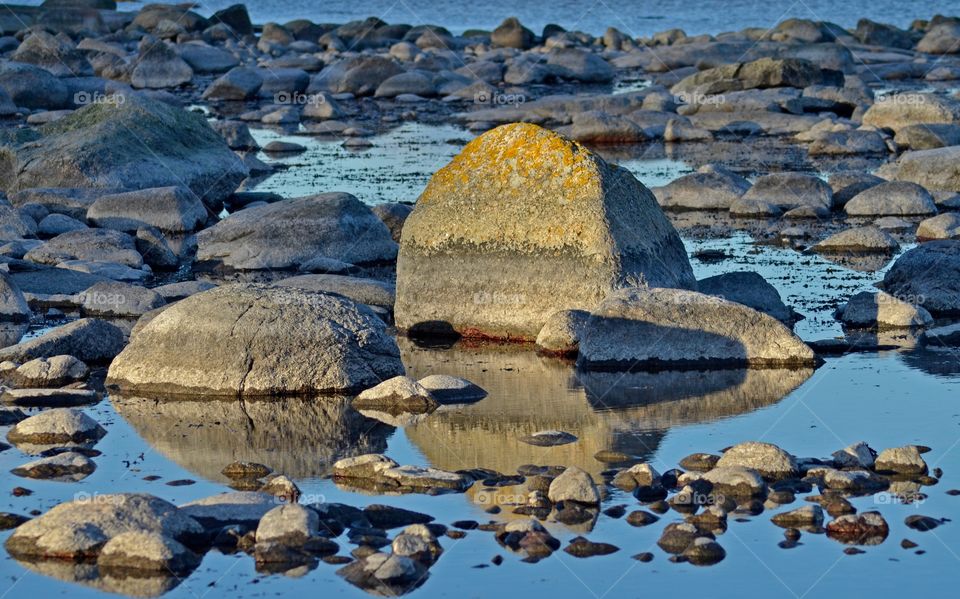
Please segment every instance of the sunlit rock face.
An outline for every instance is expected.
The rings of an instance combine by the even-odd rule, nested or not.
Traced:
[[[548,317],[559,309],[591,309],[613,289],[645,283],[656,286],[693,288],[695,282],[682,242],[650,192],[625,169],[613,166],[585,147],[535,125],[520,123],[499,127],[470,142],[454,160],[434,174],[404,225],[397,269],[396,323],[400,329],[425,333],[456,333],[467,336],[533,340]]]
[[[254,462],[268,465],[273,471],[295,479],[323,477],[328,474],[333,463],[340,458],[384,451],[393,428],[363,416],[351,408],[348,397],[296,398],[249,400],[222,399],[170,400],[133,396],[114,396],[110,398],[117,411],[151,447],[168,458],[197,475],[212,481],[227,482],[220,470],[234,461]]]
[[[451,349],[426,349],[404,339],[399,340],[403,359],[410,377],[441,373],[467,378],[490,392],[484,400],[468,406],[443,406],[426,419],[405,428],[407,435],[434,466],[449,470],[483,467],[510,474],[523,464],[578,466],[597,478],[607,466],[593,457],[599,450],[614,450],[634,456],[640,461],[652,459],[667,431],[672,427],[703,423],[748,412],[779,402],[814,373],[811,368],[632,373],[578,372],[568,363],[538,355],[525,349],[486,349],[460,344]],[[547,448],[524,444],[520,439],[535,432],[553,429],[565,431],[579,437],[577,442]]]

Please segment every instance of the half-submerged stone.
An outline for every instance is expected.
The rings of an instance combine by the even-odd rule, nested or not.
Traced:
[[[336,295],[286,288],[241,284],[222,286],[190,297],[170,306],[132,336],[129,346],[111,363],[107,382],[129,390],[220,395],[256,395],[354,392],[404,372],[396,343],[386,332],[386,325],[366,307]]]
[[[560,309],[592,309],[613,289],[641,284],[693,288],[695,281],[680,238],[658,206],[651,193],[626,170],[611,165],[581,145],[534,125],[517,123],[496,128],[471,142],[450,164],[435,173],[404,226],[398,262],[396,320],[398,327],[410,333],[447,334],[533,341],[549,316]]]
[[[773,317],[743,305],[717,297],[686,290],[658,288],[632,288],[613,292],[591,315],[581,339],[579,365],[589,369],[629,369],[756,366],[761,367],[814,365],[816,361],[813,350]]]

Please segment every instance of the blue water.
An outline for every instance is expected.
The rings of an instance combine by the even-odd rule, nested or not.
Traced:
[[[771,28],[778,22],[791,17],[834,22],[845,27],[853,27],[861,17],[906,27],[915,19],[928,19],[935,14],[960,14],[960,2],[952,0],[701,0],[694,2],[687,0],[554,0],[550,2],[506,0],[489,0],[480,4],[455,0],[374,0],[359,2],[344,0],[315,1],[307,0],[252,0],[246,3],[254,22],[284,22],[298,18],[307,18],[315,22],[342,23],[374,16],[389,23],[428,24],[443,25],[456,34],[472,28],[491,30],[507,16],[516,16],[538,34],[546,24],[555,23],[572,30],[579,30],[598,35],[611,26],[636,37],[674,28],[684,29],[688,34],[717,33],[751,27]],[[199,12],[206,15],[233,4],[236,0],[208,0],[200,3]],[[145,3],[123,2],[119,10],[136,10]],[[41,0],[26,0],[25,4],[39,4]]]

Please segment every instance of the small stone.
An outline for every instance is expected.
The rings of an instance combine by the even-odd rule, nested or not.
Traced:
[[[243,479],[260,479],[270,474],[273,471],[265,465],[253,462],[241,462],[237,461],[228,465],[220,472],[226,477],[234,480]]]
[[[944,520],[916,514],[905,517],[905,523],[908,528],[920,531],[929,531],[933,530],[945,522]]]
[[[892,472],[897,474],[912,475],[922,475],[928,473],[928,466],[921,456],[916,446],[903,446],[905,447],[892,448],[886,449],[880,452],[875,461],[875,467],[878,472]]]
[[[45,411],[21,421],[10,430],[7,436],[8,440],[15,444],[52,445],[57,444],[77,444],[99,440],[107,432],[97,422],[79,410],[72,408],[58,408]]]
[[[19,476],[37,479],[53,479],[77,481],[85,478],[96,469],[94,462],[82,454],[71,452],[65,452],[49,457],[45,457],[28,463],[13,469],[13,473]]]
[[[619,551],[619,548],[611,544],[592,542],[583,537],[577,537],[572,539],[569,545],[563,551],[577,558],[584,558],[602,555],[608,555]]]
[[[712,539],[707,537],[698,537],[680,554],[693,564],[702,566],[715,564],[723,560],[726,555],[725,551],[719,543]]]
[[[706,472],[713,469],[717,464],[721,456],[705,453],[694,453],[680,460],[679,464],[682,468],[699,472]]]
[[[437,408],[438,404],[429,391],[414,379],[404,376],[396,376],[360,393],[352,402],[352,406],[357,410],[385,411],[391,414],[400,412],[413,413],[430,413]]]
[[[876,452],[869,447],[866,443],[861,441],[853,444],[841,450],[836,451],[832,455],[836,468],[873,468]]]
[[[182,575],[190,572],[199,564],[201,558],[179,542],[158,533],[143,531],[132,531],[119,534],[105,544],[97,560],[97,565],[101,570],[144,571],[166,574]]]
[[[626,521],[632,526],[639,527],[651,524],[659,520],[659,517],[649,512],[642,510],[636,510],[627,515]]]
[[[569,501],[586,504],[595,505],[600,503],[600,494],[591,476],[586,472],[576,467],[571,466],[553,480],[550,486],[548,494],[550,501],[557,503],[563,501]]]
[[[631,557],[636,560],[644,563],[648,563],[652,561],[654,557],[653,553],[646,552],[642,552]]]
[[[774,515],[771,519],[773,523],[784,528],[805,527],[817,527],[822,525],[823,521],[823,509],[818,505],[807,505],[791,511]]]
[[[838,517],[826,525],[827,535],[847,544],[875,545],[881,543],[889,533],[888,525],[879,512],[869,511],[858,515],[851,514]]]

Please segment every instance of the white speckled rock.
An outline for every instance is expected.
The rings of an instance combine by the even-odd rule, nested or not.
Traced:
[[[73,356],[67,355],[60,355],[47,358],[38,358],[27,362],[19,366],[16,370],[14,376],[18,385],[25,387],[60,387],[86,378],[89,372],[87,365]]]
[[[845,325],[853,327],[896,328],[925,327],[933,324],[933,319],[929,312],[921,306],[909,303],[884,292],[875,292],[863,291],[850,298],[847,303],[838,310],[838,317]]]
[[[899,243],[888,233],[874,226],[864,226],[862,227],[853,227],[834,234],[816,244],[813,248],[816,252],[827,253],[842,253],[846,252],[861,253],[892,253],[899,249]]]
[[[579,468],[571,466],[553,480],[549,486],[548,496],[551,502],[570,501],[593,505],[600,503],[600,494],[590,474]]]
[[[766,478],[777,480],[797,475],[799,471],[795,457],[773,444],[758,442],[745,442],[733,446],[723,453],[717,464],[718,468],[735,466],[753,469]]]
[[[853,467],[868,468],[873,468],[876,454],[866,443],[861,441],[853,444],[841,450],[836,451],[832,455],[835,465],[841,468]]]
[[[304,545],[310,539],[319,535],[319,515],[315,511],[298,504],[287,504],[274,507],[262,517],[256,531],[256,543],[279,543],[289,546],[299,547]]]
[[[395,340],[386,333],[386,325],[365,306],[335,295],[287,288],[240,284],[220,286],[179,301],[158,314],[132,337],[129,344],[111,364],[107,381],[127,390],[224,395],[256,395],[345,392],[357,391],[404,371]]]
[[[73,408],[58,408],[45,411],[21,421],[9,431],[7,437],[12,443],[17,444],[49,445],[54,444],[75,444],[98,440],[106,434],[106,430],[90,417],[81,411]]]
[[[137,531],[158,533],[188,545],[196,543],[202,538],[203,530],[199,524],[167,501],[146,494],[114,494],[89,496],[58,505],[46,513],[18,527],[6,542],[6,548],[12,555],[20,557],[53,557],[66,559],[87,558],[97,556],[106,542],[120,534]]]
[[[916,446],[911,445],[902,447],[885,449],[879,453],[875,461],[875,467],[877,471],[888,471],[900,474],[917,475],[927,474],[928,467]]]
[[[617,369],[643,366],[696,365],[715,367],[758,365],[807,365],[815,363],[814,351],[776,319],[744,305],[692,291],[660,288],[633,288],[615,291],[594,311],[587,323],[580,345],[579,365],[589,368]]]
[[[472,402],[486,397],[487,392],[477,385],[465,379],[448,375],[434,374],[422,378],[417,382],[428,390],[437,401],[444,403]]]
[[[728,467],[717,467],[704,474],[703,478],[713,484],[715,493],[726,494],[733,496],[752,496],[761,495],[765,490],[766,486],[760,474],[754,470],[738,466],[730,466]]]
[[[97,566],[104,570],[116,569],[125,572],[136,571],[180,575],[191,572],[200,562],[200,557],[181,543],[162,534],[144,531],[131,531],[117,535],[105,544],[97,560]]]

